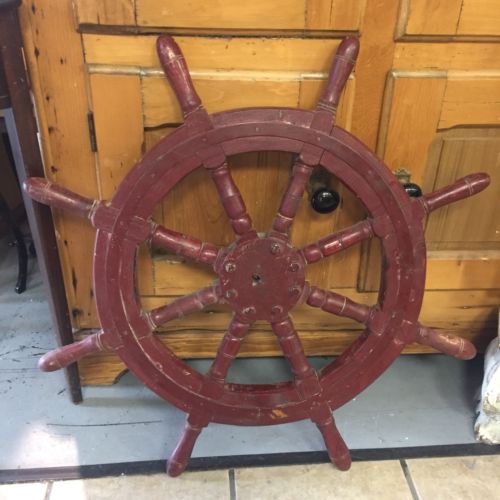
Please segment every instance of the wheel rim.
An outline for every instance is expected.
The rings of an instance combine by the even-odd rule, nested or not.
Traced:
[[[133,264],[137,243],[127,240],[127,230],[133,217],[149,218],[154,207],[178,182],[201,164],[214,144],[220,145],[227,155],[262,150],[277,150],[298,153],[304,144],[320,144],[324,151],[320,164],[358,195],[372,217],[378,220],[385,218],[389,221],[381,240],[385,261],[380,296],[380,332],[365,332],[343,355],[319,372],[325,399],[334,410],[360,392],[387,368],[404,347],[407,326],[416,324],[421,304],[425,270],[425,250],[422,227],[415,224],[410,201],[405,193],[395,182],[388,169],[351,135],[337,127],[330,136],[307,128],[313,114],[308,112],[284,109],[227,112],[214,116],[215,128],[209,132],[186,138],[182,127],[165,139],[145,156],[120,186],[110,204],[120,211],[112,233],[98,231],[94,263],[95,291],[99,315],[104,330],[116,337],[116,351],[127,366],[156,393],[185,411],[201,408],[213,414],[213,420],[221,423],[272,424],[308,418],[311,401],[300,397],[292,382],[268,386],[228,384],[219,400],[201,394],[203,376],[175,357],[173,353],[152,336],[134,292]],[[254,121],[258,112],[268,114],[268,122]],[[388,311],[400,311],[392,317]]]
[[[159,143],[129,173],[109,203],[84,198],[42,178],[30,178],[23,187],[34,200],[87,217],[98,230],[94,255],[94,288],[102,330],[82,340],[47,353],[38,361],[41,370],[53,371],[101,350],[115,350],[129,368],[152,390],[188,413],[184,431],[168,461],[167,472],[175,477],[185,469],[199,433],[211,421],[244,425],[268,425],[310,418],[320,430],[332,462],[343,471],[351,465],[350,452],[337,429],[331,412],[359,393],[386,369],[406,344],[416,341],[461,359],[471,359],[476,353],[474,346],[464,339],[438,332],[417,322],[424,290],[425,248],[421,220],[433,210],[483,191],[490,182],[488,174],[472,174],[448,186],[412,201],[386,167],[357,139],[333,125],[342,90],[354,65],[360,47],[356,38],[346,38],[338,48],[328,80],[314,112],[275,108],[237,110],[209,116],[194,88],[183,55],[172,38],[164,34],[157,39],[158,55],[185,117],[185,125]],[[209,171],[237,240],[225,249],[153,223],[149,218],[155,205],[184,177],[201,165]],[[298,250],[289,245],[290,229],[315,165],[322,165],[361,199],[371,218],[329,235]],[[213,268],[220,278],[211,286],[150,311],[142,311],[134,287],[134,259],[139,244],[145,241]],[[239,190],[232,178],[226,158],[234,154],[268,150],[287,151],[298,155],[270,231],[260,240]],[[304,280],[303,267],[375,236],[380,238],[383,258],[380,290],[376,307],[357,303],[340,294],[313,286]],[[223,293],[234,313],[207,374],[201,375],[176,357],[153,335],[156,326],[224,300]],[[367,328],[342,355],[317,373],[307,360],[289,312],[299,302],[363,323]],[[291,368],[294,381],[265,385],[226,384],[229,369],[255,317],[267,319]],[[243,266],[245,272],[236,278],[230,273]],[[271,288],[262,293],[261,278]]]

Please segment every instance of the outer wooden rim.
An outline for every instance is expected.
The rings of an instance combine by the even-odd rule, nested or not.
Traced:
[[[375,220],[381,221],[380,234],[384,257],[382,286],[379,295],[378,334],[365,332],[345,353],[321,371],[320,380],[323,390],[320,401],[327,401],[333,410],[346,403],[376,379],[398,356],[414,330],[422,302],[425,277],[425,243],[421,222],[413,211],[409,198],[385,165],[354,137],[336,126],[330,136],[311,129],[312,112],[290,109],[265,108],[224,112],[212,117],[214,129],[198,131],[186,124],[164,139],[144,156],[120,185],[110,204],[120,211],[112,232],[97,231],[94,261],[94,282],[97,307],[102,326],[113,341],[114,349],[131,371],[161,397],[187,412],[199,410],[210,414],[213,421],[230,424],[263,425],[288,422],[308,418],[311,406],[319,402],[301,398],[292,382],[272,385],[227,385],[221,398],[217,401],[200,395],[203,377],[179,359],[150,333],[150,328],[143,316],[134,288],[134,261],[137,244],[127,239],[127,230],[134,217],[149,218],[157,202],[179,181],[212,155],[214,145],[220,145],[227,155],[260,150],[277,150],[298,153],[304,144],[319,146],[324,152],[320,164],[337,177],[359,197]]]

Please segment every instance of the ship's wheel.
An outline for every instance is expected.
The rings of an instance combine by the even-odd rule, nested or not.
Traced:
[[[116,352],[129,369],[153,391],[188,414],[184,432],[168,461],[167,472],[174,476],[184,471],[199,433],[210,422],[241,425],[270,425],[311,418],[322,434],[331,460],[339,469],[348,470],[351,462],[350,453],[334,423],[332,412],[362,391],[390,365],[408,343],[419,342],[464,360],[475,356],[474,346],[461,338],[440,334],[418,323],[424,288],[426,256],[422,219],[433,210],[481,191],[490,183],[487,174],[473,174],[439,191],[412,200],[391,172],[366,146],[334,123],[339,97],[355,62],[359,48],[358,39],[346,37],[337,50],[326,87],[314,111],[283,108],[258,108],[233,110],[209,116],[195,91],[183,55],[171,36],[159,36],[157,43],[159,58],[182,108],[185,123],[148,152],[121,183],[110,201],[91,201],[41,178],[29,178],[24,187],[34,200],[87,217],[97,229],[94,260],[95,296],[102,330],[86,339],[47,353],[39,362],[40,369],[50,371],[66,366],[86,355],[104,349]],[[234,243],[223,248],[165,228],[151,220],[154,207],[188,174],[200,166],[208,169],[235,235]],[[347,186],[363,203],[369,217],[351,227],[329,235],[300,249],[291,246],[289,233],[308,180],[316,166],[321,166]],[[139,244],[146,242],[212,268],[218,277],[212,285],[153,310],[143,311],[135,290],[135,258]],[[271,227],[265,235],[257,233],[227,164],[227,157],[248,151],[286,151],[296,155],[295,165]],[[305,280],[305,267],[371,238],[379,238],[383,255],[382,279],[377,303],[369,306],[315,286]],[[174,355],[154,334],[157,326],[217,303],[227,303],[234,313],[208,373],[200,374]],[[345,352],[320,371],[311,368],[291,318],[292,309],[301,302],[339,316],[353,318],[366,328]],[[293,373],[293,381],[266,385],[234,384],[226,382],[227,373],[250,327],[257,320],[268,320]]]

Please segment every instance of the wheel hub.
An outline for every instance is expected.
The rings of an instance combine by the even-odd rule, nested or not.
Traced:
[[[302,295],[305,283],[304,262],[297,250],[279,239],[271,237],[257,237],[248,241],[242,241],[229,251],[220,267],[219,274],[220,284],[225,300],[237,314],[251,321],[260,320],[276,321],[287,314],[298,302]]]

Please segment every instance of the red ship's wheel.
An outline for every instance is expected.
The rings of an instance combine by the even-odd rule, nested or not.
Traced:
[[[63,367],[85,355],[105,348],[115,351],[131,371],[160,396],[188,413],[186,428],[168,463],[168,472],[175,476],[185,469],[198,434],[210,422],[245,425],[269,425],[309,418],[316,423],[324,438],[331,459],[341,470],[350,468],[350,453],[336,428],[331,412],[354,397],[372,382],[392,363],[406,344],[416,341],[465,360],[475,356],[473,344],[456,337],[446,336],[419,325],[418,318],[424,289],[426,252],[421,219],[430,211],[481,191],[490,183],[487,174],[473,174],[441,190],[412,201],[386,166],[352,135],[333,125],[340,94],[354,64],[359,48],[357,39],[349,38],[341,42],[324,92],[315,111],[275,108],[243,109],[208,115],[193,87],[183,56],[172,38],[162,35],[157,41],[159,57],[184,112],[185,124],[150,150],[131,171],[108,203],[85,199],[43,179],[29,178],[24,189],[37,201],[87,216],[98,230],[94,258],[94,287],[102,331],[74,344],[49,352],[40,361],[40,368],[48,371]],[[235,242],[224,249],[155,224],[150,218],[156,205],[182,179],[201,165],[209,171],[235,234]],[[365,206],[369,217],[349,228],[329,235],[301,249],[290,246],[289,231],[312,170],[320,164],[355,193]],[[213,285],[151,311],[143,311],[135,292],[134,262],[138,245],[148,240],[159,247],[212,267],[218,276]],[[269,233],[257,235],[227,164],[228,155],[261,150],[285,151],[297,154],[293,172]],[[304,267],[372,237],[379,238],[384,258],[378,303],[372,306],[356,303],[341,295],[312,286],[305,280]],[[154,336],[156,326],[223,301],[232,308],[234,314],[207,375],[200,374],[177,357]],[[289,313],[300,302],[336,315],[351,318],[365,325],[365,331],[340,357],[318,372],[309,365]],[[249,328],[256,319],[269,321],[295,377],[291,382],[265,385],[226,384],[226,375]]]

